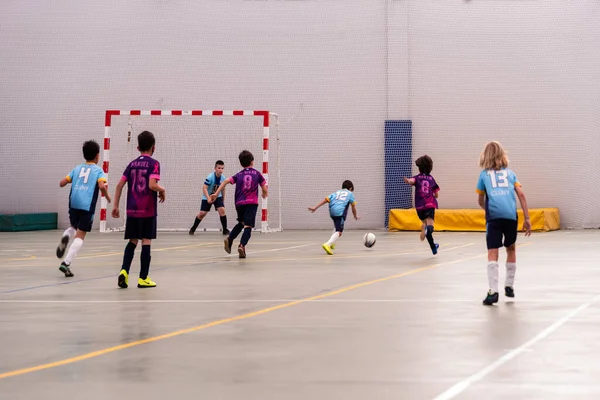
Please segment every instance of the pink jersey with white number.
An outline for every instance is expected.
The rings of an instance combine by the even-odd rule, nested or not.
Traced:
[[[262,186],[266,184],[265,178],[263,176],[260,172],[253,168],[246,168],[229,178],[230,182],[231,183],[236,185],[235,194],[235,203],[236,207],[241,205],[254,204],[258,204],[258,192],[259,186]]]
[[[160,165],[158,161],[147,155],[143,155],[129,163],[125,170],[121,179],[127,182],[128,187],[127,208],[127,216],[132,217],[140,218],[155,217],[157,214],[157,193],[149,188],[150,177],[160,181]]]
[[[430,174],[420,174],[411,178],[415,180],[415,207],[417,210],[421,210],[433,208],[438,208],[438,202],[434,195],[440,189],[435,180]]]

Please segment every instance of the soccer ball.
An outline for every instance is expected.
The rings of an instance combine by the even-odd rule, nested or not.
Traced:
[[[372,233],[368,233],[364,235],[363,240],[363,244],[368,248],[369,248],[373,247],[376,241],[376,236]]]

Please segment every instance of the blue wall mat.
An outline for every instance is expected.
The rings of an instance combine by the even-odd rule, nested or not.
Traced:
[[[412,176],[412,120],[385,120],[385,127],[384,143],[385,155],[385,226],[388,227],[389,210],[393,208],[407,209],[412,207],[412,187],[404,183],[403,178]]]

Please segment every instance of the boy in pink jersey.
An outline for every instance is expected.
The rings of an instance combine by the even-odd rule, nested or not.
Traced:
[[[222,182],[214,194],[211,195],[211,200],[214,201],[227,184],[235,184],[235,202],[238,223],[231,231],[228,237],[224,242],[224,248],[227,253],[231,253],[231,247],[236,237],[244,230],[238,248],[239,258],[246,258],[246,246],[250,239],[252,230],[255,225],[256,214],[258,207],[258,189],[260,186],[262,193],[262,198],[266,198],[268,193],[266,180],[260,172],[253,168],[253,164],[254,158],[251,152],[244,150],[238,156],[241,165],[244,169]]]
[[[419,218],[423,223],[420,237],[421,242],[426,238],[434,255],[438,253],[439,244],[435,243],[432,234],[434,230],[435,209],[438,208],[438,193],[440,189],[434,178],[430,174],[433,167],[433,161],[427,154],[418,158],[415,163],[419,170],[419,174],[410,178],[404,177],[404,181],[408,184],[415,186],[415,207]]]
[[[157,222],[157,199],[164,203],[166,194],[165,190],[158,182],[160,178],[160,163],[151,157],[155,150],[155,137],[150,131],[144,131],[138,135],[138,149],[141,155],[130,163],[125,170],[116,189],[112,214],[113,218],[120,218],[119,203],[124,185],[128,183],[127,210],[127,215],[125,231],[125,239],[130,239],[124,251],[123,263],[118,279],[118,287],[127,288],[129,272],[138,240],[142,239],[141,266],[138,282],[138,288],[156,287],[156,283],[152,281],[148,275],[150,266],[151,254],[151,240],[156,238]]]

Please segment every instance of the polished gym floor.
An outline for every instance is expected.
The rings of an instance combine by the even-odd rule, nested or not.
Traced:
[[[214,232],[184,233],[160,233],[152,248],[151,278],[159,285],[153,289],[138,289],[139,248],[134,261],[128,290],[116,286],[125,242],[121,233],[90,234],[72,267],[74,278],[64,278],[54,251],[62,231],[0,233],[0,399],[352,399],[600,399],[600,231],[558,231],[519,236],[518,261],[514,300],[501,295],[499,303],[489,308],[481,304],[487,290],[485,236],[481,233],[434,233],[441,250],[435,257],[415,232],[390,233],[376,230],[377,244],[369,250],[362,245],[363,231],[349,231],[338,241],[334,256],[326,255],[320,246],[330,235],[330,231],[290,231],[253,235],[246,260],[223,252],[223,235]],[[501,253],[501,287],[503,282],[505,253]]]

